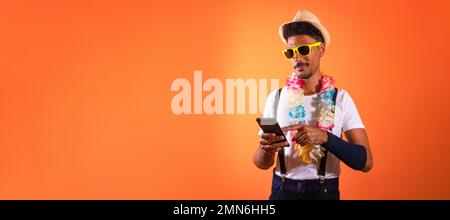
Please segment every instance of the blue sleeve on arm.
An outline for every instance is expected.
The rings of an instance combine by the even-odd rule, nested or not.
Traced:
[[[367,160],[367,154],[366,150],[364,146],[350,143],[345,141],[331,133],[327,131],[328,137],[327,142],[323,146],[332,153],[343,162],[347,165],[353,169],[357,170],[361,170],[365,167]]]

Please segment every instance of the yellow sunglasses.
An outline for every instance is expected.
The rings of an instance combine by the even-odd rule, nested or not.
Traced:
[[[300,45],[294,48],[287,48],[282,51],[282,52],[286,59],[294,59],[296,54],[300,56],[307,56],[311,54],[311,51],[313,47],[315,47],[320,46],[322,42],[314,42],[316,43]]]

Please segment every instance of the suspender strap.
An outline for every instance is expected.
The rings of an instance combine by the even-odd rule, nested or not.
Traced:
[[[278,158],[280,166],[280,170],[282,177],[283,183],[285,180],[286,172],[284,151],[284,147],[278,151]],[[282,88],[278,89],[275,97],[274,110],[274,117],[277,121],[277,113],[278,105],[281,93]]]
[[[318,175],[321,183],[323,183],[325,179],[325,175],[326,165],[327,155],[328,151],[326,150],[324,150],[324,156],[321,158],[319,167],[318,171]],[[336,101],[338,90],[336,87],[335,90],[333,98],[333,102],[335,107],[336,107]],[[333,110],[334,112],[336,111],[334,110]]]

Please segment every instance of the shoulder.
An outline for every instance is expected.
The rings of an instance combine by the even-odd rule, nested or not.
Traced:
[[[354,114],[358,114],[358,111],[355,103],[352,97],[349,92],[343,89],[339,89],[338,99],[336,105],[339,105],[342,110],[346,116],[353,116]]]
[[[344,89],[339,88],[339,89],[336,102],[336,106],[338,106],[343,112],[344,110],[344,114],[351,113],[352,115],[355,110],[356,112],[356,106],[354,101],[352,97],[348,91]]]
[[[338,97],[345,97],[349,95],[348,91],[342,88],[338,88]]]
[[[356,128],[364,128],[364,125],[362,121],[357,108],[353,100],[348,91],[347,91],[343,89],[339,89],[338,99],[336,104],[337,104],[339,111],[341,111],[343,123],[343,131],[346,132],[349,130]]]
[[[337,101],[335,102],[340,103],[344,105],[350,101],[352,101],[352,99],[348,91],[342,88],[338,88]]]
[[[275,98],[277,94],[279,89],[282,89],[281,93],[280,92],[280,96],[281,94],[282,93],[286,90],[285,89],[283,86],[282,88],[278,88],[270,92],[266,99],[266,102],[271,102],[272,104],[275,100]]]

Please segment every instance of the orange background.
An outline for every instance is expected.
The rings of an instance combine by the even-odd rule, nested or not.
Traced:
[[[271,171],[258,170],[252,163],[252,155],[258,143],[256,115],[173,115],[170,104],[175,92],[169,91],[172,80],[186,77],[193,85],[193,70],[203,70],[203,79],[218,78],[224,83],[226,78],[279,78],[282,84],[292,67],[279,53],[283,46],[277,31],[280,24],[291,19],[298,8],[305,8],[316,14],[331,33],[332,41],[323,60],[321,70],[335,77],[338,87],[348,90],[356,103],[368,132],[375,163],[373,170],[367,174],[352,171],[342,164],[341,195],[343,199],[450,199],[450,145],[448,139],[450,115],[449,57],[450,9],[448,1],[287,1],[228,1],[1,1],[0,13],[0,199],[267,199],[270,189]]]

